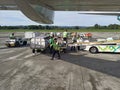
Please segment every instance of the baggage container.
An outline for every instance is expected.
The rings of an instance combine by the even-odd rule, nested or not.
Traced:
[[[41,34],[38,32],[25,32],[25,34],[24,34],[26,39],[30,39],[34,37],[37,37]]]
[[[48,48],[49,44],[49,37],[45,36],[38,36],[40,37],[35,37],[31,39],[30,45],[30,49],[31,48],[33,53],[37,52],[44,51]]]

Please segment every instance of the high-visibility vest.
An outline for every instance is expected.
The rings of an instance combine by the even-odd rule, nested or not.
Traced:
[[[63,32],[63,37],[67,37],[67,32]]]
[[[11,33],[9,37],[12,37],[12,35]]]
[[[50,46],[53,46],[54,40],[52,37],[51,39],[49,39]]]
[[[60,50],[60,46],[56,43],[55,44],[54,42],[53,47],[55,50]]]
[[[14,37],[11,33],[9,37],[10,39],[14,39],[15,37],[15,35]]]

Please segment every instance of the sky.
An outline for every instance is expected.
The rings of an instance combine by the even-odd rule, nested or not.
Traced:
[[[95,15],[79,14],[78,13],[80,12],[65,12],[61,11],[61,12],[56,11],[55,13],[54,20],[54,24],[51,25],[62,26],[94,26],[96,24],[102,25],[103,26],[111,24],[120,24],[120,21],[117,20],[117,16],[111,16]],[[24,25],[42,25],[44,24],[37,23],[33,21],[32,21],[28,18],[20,11],[10,11],[0,10],[0,25],[3,26],[9,26]]]

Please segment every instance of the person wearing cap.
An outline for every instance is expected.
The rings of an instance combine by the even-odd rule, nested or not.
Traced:
[[[51,36],[49,40],[49,41],[50,46],[49,44],[50,52],[51,54],[53,51],[53,49],[54,37]]]
[[[67,44],[68,33],[67,30],[63,32],[63,40],[66,41]]]
[[[57,38],[54,39],[53,48],[53,52],[51,60],[54,60],[55,55],[57,54],[58,55],[58,59],[60,59],[61,58],[60,53],[60,47],[58,41],[57,43]]]
[[[9,38],[11,39],[15,39],[14,33],[10,34]]]

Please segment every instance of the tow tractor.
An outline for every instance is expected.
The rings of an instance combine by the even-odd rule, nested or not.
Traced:
[[[20,37],[15,37],[17,38],[7,40],[5,44],[7,47],[18,47],[27,45],[27,40],[24,39]]]

